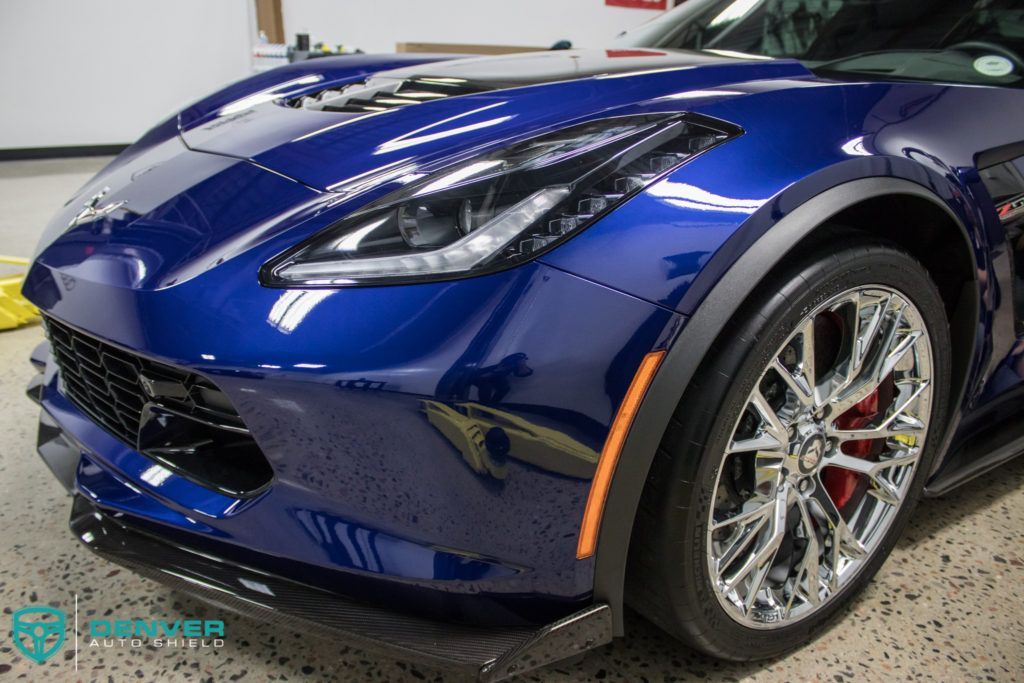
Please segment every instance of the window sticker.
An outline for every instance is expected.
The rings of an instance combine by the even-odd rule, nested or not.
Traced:
[[[1001,77],[1009,75],[1013,72],[1014,68],[1012,61],[1005,57],[998,55],[984,55],[974,60],[973,66],[976,71],[988,77]]]

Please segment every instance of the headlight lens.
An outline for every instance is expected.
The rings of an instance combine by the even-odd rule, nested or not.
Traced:
[[[447,279],[507,268],[538,255],[571,236],[690,157],[729,138],[735,132],[679,113],[617,117],[589,122],[532,138],[445,168],[411,182],[368,207],[344,219],[266,264],[260,273],[263,283],[272,286],[333,286],[363,284],[389,284]]]

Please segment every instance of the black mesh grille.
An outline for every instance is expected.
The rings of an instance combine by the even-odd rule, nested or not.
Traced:
[[[140,357],[95,339],[51,318],[45,318],[46,327],[67,398],[100,425],[134,448],[137,444],[143,406],[157,396],[161,404],[217,425],[244,429],[244,425],[225,395],[206,379],[174,367]],[[148,394],[144,382],[151,388]]]

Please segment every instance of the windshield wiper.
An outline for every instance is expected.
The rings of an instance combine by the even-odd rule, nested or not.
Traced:
[[[906,54],[910,55],[929,54],[938,54],[944,52],[944,50],[936,49],[895,49],[891,50],[881,50],[867,51],[817,63],[812,60],[803,60],[811,63],[815,69],[823,69],[827,70],[845,63],[866,57],[877,55]],[[870,69],[870,71],[881,71],[887,70],[878,67]],[[893,71],[901,65],[895,65],[887,71]]]

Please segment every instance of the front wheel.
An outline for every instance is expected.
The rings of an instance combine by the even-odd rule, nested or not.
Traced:
[[[814,255],[768,282],[764,294],[746,305],[685,392],[655,463],[637,520],[628,597],[641,611],[679,638],[713,655],[735,660],[774,656],[809,639],[877,570],[898,538],[928,474],[944,416],[949,373],[948,330],[941,298],[925,270],[911,256],[888,245],[854,240],[828,252]]]

